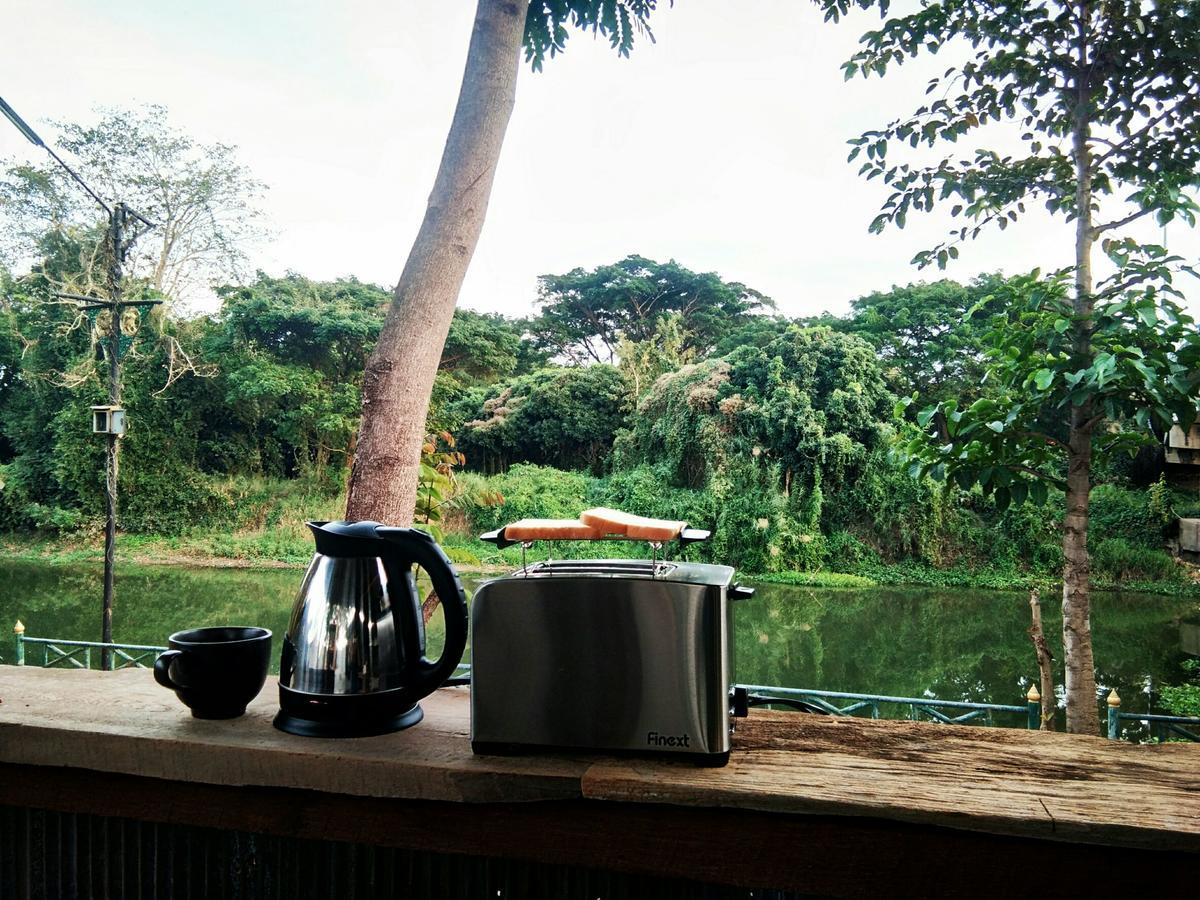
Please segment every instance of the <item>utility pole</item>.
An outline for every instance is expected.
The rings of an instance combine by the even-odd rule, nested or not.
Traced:
[[[108,240],[110,247],[108,274],[108,299],[59,292],[59,297],[80,302],[84,311],[107,310],[110,316],[107,353],[108,369],[108,407],[93,407],[93,432],[104,433],[107,447],[105,472],[106,514],[101,640],[106,645],[112,643],[112,621],[117,514],[118,508],[119,439],[125,432],[125,415],[121,406],[121,373],[120,366],[123,314],[126,308],[140,309],[159,304],[159,300],[122,301],[123,264],[129,249],[144,230],[154,227],[151,222],[121,202],[109,205],[43,141],[0,96],[0,110],[31,143],[44,149],[108,215]],[[101,654],[101,667],[106,670],[114,667],[111,649],[105,646]],[[143,228],[126,237],[127,225],[131,217],[141,223]]]

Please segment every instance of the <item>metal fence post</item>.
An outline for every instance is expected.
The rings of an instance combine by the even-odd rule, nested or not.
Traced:
[[[23,636],[25,631],[25,627],[22,622],[18,619],[15,624],[13,629],[15,641],[15,664],[19,666],[25,665],[25,652]]]
[[[1115,688],[1109,692],[1107,700],[1108,712],[1108,739],[1118,739],[1119,735],[1120,706],[1121,700]]]
[[[1041,710],[1040,706],[1041,696],[1036,684],[1032,685],[1027,693],[1027,727],[1031,730],[1038,730],[1041,726]]]

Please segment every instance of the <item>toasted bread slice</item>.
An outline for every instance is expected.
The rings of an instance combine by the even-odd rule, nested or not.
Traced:
[[[594,508],[583,512],[580,517],[581,521],[604,534],[614,534],[636,539],[655,541],[663,541],[675,539],[685,526],[686,522],[655,519],[633,515],[622,511],[606,508]]]
[[[533,519],[526,519],[504,526],[504,538],[520,541],[584,539],[597,539],[602,536],[599,531],[579,520]]]
[[[604,534],[626,535],[631,520],[638,518],[621,511],[608,508],[593,508],[580,513],[580,520]]]

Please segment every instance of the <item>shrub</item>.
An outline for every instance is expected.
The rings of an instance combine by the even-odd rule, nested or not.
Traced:
[[[1164,522],[1161,510],[1156,512],[1151,503],[1147,492],[1129,490],[1110,485],[1100,485],[1092,491],[1089,528],[1091,540],[1098,541],[1117,537],[1128,543],[1154,548],[1161,548],[1164,540]]]
[[[670,486],[670,476],[662,466],[645,464],[626,471],[616,472],[606,478],[593,483],[590,498],[593,504],[617,508],[639,515],[672,520],[684,520],[694,527],[712,530],[715,526],[719,512],[716,499],[711,492]]]
[[[489,478],[489,487],[504,496],[504,502],[493,506],[481,506],[469,511],[468,515],[474,528],[483,531],[491,530],[522,518],[575,518],[589,506],[588,497],[596,479],[586,474],[530,464],[513,465],[506,473]]]
[[[1173,559],[1165,552],[1130,543],[1120,538],[1110,538],[1101,541],[1092,548],[1090,555],[1093,570],[1099,575],[1106,576],[1114,581],[1155,580],[1171,580],[1179,578],[1178,569]]]
[[[826,538],[826,556],[827,566],[835,572],[852,573],[857,571],[865,564],[879,564],[879,555],[875,550],[847,531],[837,531]]]
[[[1189,683],[1175,686],[1163,686],[1160,691],[1162,704],[1173,715],[1200,717],[1200,660],[1185,660],[1183,666],[1186,672],[1191,676]]]

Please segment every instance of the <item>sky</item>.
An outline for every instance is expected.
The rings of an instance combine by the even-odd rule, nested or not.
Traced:
[[[656,42],[640,41],[626,60],[590,34],[573,32],[565,53],[534,74],[524,63],[487,220],[459,301],[464,307],[522,317],[535,311],[537,275],[611,263],[632,252],[719,274],[765,293],[789,316],[846,312],[851,299],[898,284],[1069,264],[1074,227],[1035,211],[1019,225],[976,240],[944,274],[910,266],[913,254],[938,242],[952,223],[945,212],[910,217],[906,229],[871,236],[866,229],[887,194],[880,182],[861,180],[845,141],[921,104],[926,80],[948,64],[944,56],[908,64],[885,79],[844,81],[839,67],[877,18],[863,14],[836,26],[824,23],[816,6],[803,0],[678,0],[653,14]],[[252,266],[276,275],[292,270],[317,280],[349,276],[391,287],[397,279],[422,217],[457,96],[474,10],[470,0],[213,0],[190,4],[154,0],[4,0],[0,94],[48,139],[52,120],[88,122],[97,107],[162,103],[174,124],[203,141],[237,144],[240,158],[269,189],[263,203],[272,234],[250,250]],[[1200,257],[1200,235],[1174,224],[1166,232],[1148,225],[1137,236],[1166,243],[1173,252]],[[0,158],[28,158],[35,148],[0,120]]]

